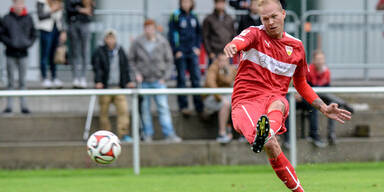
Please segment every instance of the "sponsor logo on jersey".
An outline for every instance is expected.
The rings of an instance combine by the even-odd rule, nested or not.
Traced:
[[[287,52],[288,56],[292,56],[291,55],[293,52],[293,47],[289,46],[285,46],[286,50],[286,54]]]
[[[266,40],[264,40],[265,44],[269,47],[270,47],[270,42],[269,42]]]

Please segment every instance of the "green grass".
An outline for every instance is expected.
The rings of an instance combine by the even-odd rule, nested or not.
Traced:
[[[271,168],[267,166],[200,166],[198,167],[145,168],[143,168],[140,176],[134,176],[131,169],[79,169],[73,170],[69,169],[63,170],[4,170],[0,171],[0,192],[100,192],[133,192],[137,191],[162,192],[214,192],[237,191],[268,192],[273,192],[288,191],[282,183],[275,175]],[[301,165],[296,171],[304,187],[307,192],[380,192],[384,191],[384,162],[378,163],[362,163]]]

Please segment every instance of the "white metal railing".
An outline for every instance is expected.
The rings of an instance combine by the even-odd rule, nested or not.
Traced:
[[[232,94],[232,88],[220,88],[210,89],[206,88],[190,89],[183,89],[171,88],[169,89],[114,89],[98,90],[94,89],[86,90],[28,90],[6,91],[0,91],[0,97],[15,96],[91,96],[89,111],[94,111],[91,105],[95,105],[95,97],[98,95],[128,95],[132,96],[132,109],[131,107],[132,115],[133,151],[133,165],[135,174],[140,174],[140,158],[139,145],[140,141],[139,136],[139,110],[138,95],[157,95],[161,94],[172,95],[196,95],[219,94]],[[297,91],[293,88],[289,88],[288,93],[290,94],[289,98],[290,106],[290,121],[289,121],[291,130],[289,131],[291,148],[290,153],[291,164],[296,167],[297,163],[296,128],[296,110],[294,93]],[[328,87],[326,88],[313,88],[318,93],[384,93],[384,87]],[[90,122],[87,121],[84,134],[90,127]],[[88,115],[87,119],[91,119],[93,113],[88,111]]]

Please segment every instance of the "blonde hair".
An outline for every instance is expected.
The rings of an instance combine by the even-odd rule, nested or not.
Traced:
[[[272,2],[272,3],[276,3],[282,11],[283,9],[283,7],[280,1],[278,0],[256,0],[257,2],[257,7],[259,7],[259,8],[263,6]]]

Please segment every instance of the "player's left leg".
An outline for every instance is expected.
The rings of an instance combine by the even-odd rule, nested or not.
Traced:
[[[280,146],[276,138],[277,137],[272,137],[264,147],[265,150],[269,158],[270,163],[276,174],[291,191],[296,192],[304,192],[304,189],[302,187],[293,167],[282,151]]]

